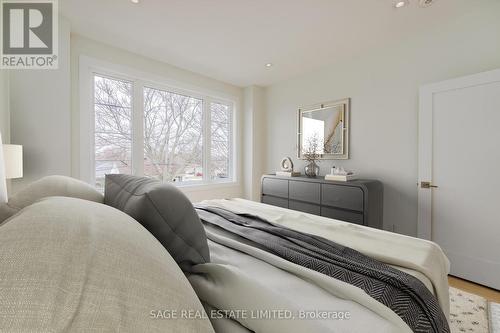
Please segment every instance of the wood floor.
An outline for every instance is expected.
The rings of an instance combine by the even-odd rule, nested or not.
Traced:
[[[493,289],[464,280],[452,276],[448,276],[449,286],[471,293],[481,296],[492,302],[500,303],[500,291]]]

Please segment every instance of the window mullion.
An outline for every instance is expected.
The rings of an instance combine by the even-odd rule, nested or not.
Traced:
[[[203,134],[204,138],[203,143],[203,180],[206,182],[210,182],[211,178],[210,176],[211,174],[210,164],[211,156],[211,117],[210,106],[211,102],[209,97],[203,97]]]
[[[235,128],[236,124],[234,110],[234,104],[229,105],[229,137],[228,135],[229,140],[228,147],[229,147],[228,156],[229,156],[228,169],[229,176],[231,180],[236,180],[235,159],[236,154],[235,149]]]
[[[144,85],[142,81],[136,80],[133,84],[133,101],[132,120],[133,124],[132,139],[132,165],[133,169],[132,173],[137,176],[144,176],[144,102],[143,89]]]

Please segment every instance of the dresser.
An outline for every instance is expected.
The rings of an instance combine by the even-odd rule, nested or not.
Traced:
[[[358,180],[346,182],[329,181],[321,177],[314,178],[300,177],[283,177],[272,175],[264,175],[262,179],[261,202],[272,205],[331,218],[348,222],[380,229],[383,229],[383,186],[381,182],[376,180]]]

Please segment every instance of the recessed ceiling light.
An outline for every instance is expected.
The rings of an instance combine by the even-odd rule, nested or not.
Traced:
[[[274,65],[271,63],[266,63],[265,66],[266,68],[270,68]]]
[[[437,0],[419,0],[419,3],[420,7],[428,7],[434,4]]]
[[[140,0],[131,0],[132,3],[137,4],[138,4]]]
[[[409,1],[407,0],[402,0],[394,2],[394,7],[396,8],[400,8],[404,7],[409,4]]]

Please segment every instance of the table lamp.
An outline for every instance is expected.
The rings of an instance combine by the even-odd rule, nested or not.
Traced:
[[[5,168],[5,178],[8,179],[23,178],[23,147],[20,145],[4,144],[3,147],[4,158]]]

